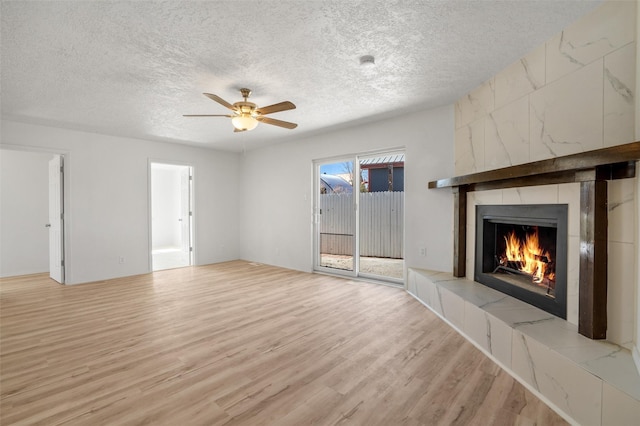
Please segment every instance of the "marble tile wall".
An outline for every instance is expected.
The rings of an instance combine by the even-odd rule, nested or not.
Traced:
[[[565,155],[634,141],[636,25],[636,1],[609,1],[502,71],[462,98],[455,105],[455,171],[460,175]]]
[[[626,143],[634,142],[636,77],[636,1],[608,1],[490,79],[455,104],[455,175],[460,175],[494,169]],[[609,245],[608,340],[631,348],[634,332],[635,244],[635,179],[609,181]],[[473,204],[517,204],[556,203],[569,204],[568,322],[577,325],[578,307],[579,219],[579,184],[570,184],[469,193],[469,211],[474,212]],[[475,217],[469,214],[467,230],[467,276],[472,279],[474,253]]]

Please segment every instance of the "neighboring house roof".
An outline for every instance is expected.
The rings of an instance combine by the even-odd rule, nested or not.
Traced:
[[[383,165],[392,164],[403,163],[405,160],[405,154],[396,154],[394,155],[390,155],[371,158],[360,160],[360,167],[365,169]]]

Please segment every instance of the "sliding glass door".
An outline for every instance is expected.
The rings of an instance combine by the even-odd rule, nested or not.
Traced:
[[[381,155],[358,157],[361,180],[358,203],[359,243],[359,275],[392,281],[403,280],[404,262],[404,153],[392,153]]]
[[[354,259],[356,222],[352,172],[354,165],[354,161],[350,160],[339,161],[319,164],[317,168],[316,188],[317,202],[316,212],[317,244],[317,266],[337,271],[355,271]]]
[[[314,266],[316,270],[350,276],[363,276],[396,283],[402,283],[404,267],[404,152],[390,153],[362,156],[315,162],[315,217]]]

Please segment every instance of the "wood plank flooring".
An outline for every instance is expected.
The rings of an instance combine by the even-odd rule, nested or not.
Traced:
[[[457,333],[401,289],[238,261],[214,265],[179,269],[78,286],[61,286],[41,275],[0,279],[0,424],[4,425],[138,425],[142,424],[183,425],[561,425],[563,420]]]

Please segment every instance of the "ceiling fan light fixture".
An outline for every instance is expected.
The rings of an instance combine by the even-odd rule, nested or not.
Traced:
[[[258,121],[253,117],[249,114],[242,114],[232,118],[232,123],[234,127],[238,130],[245,131],[249,131],[254,129],[258,125]]]
[[[231,119],[236,132],[240,132],[253,130],[260,123],[276,126],[288,129],[294,129],[298,124],[275,119],[265,116],[273,113],[295,109],[296,107],[292,102],[286,101],[258,108],[256,104],[247,101],[247,99],[251,92],[249,89],[244,88],[240,90],[245,100],[232,104],[214,94],[208,93],[203,93],[205,96],[232,111],[232,114],[188,114],[183,116],[188,117],[226,117]]]

